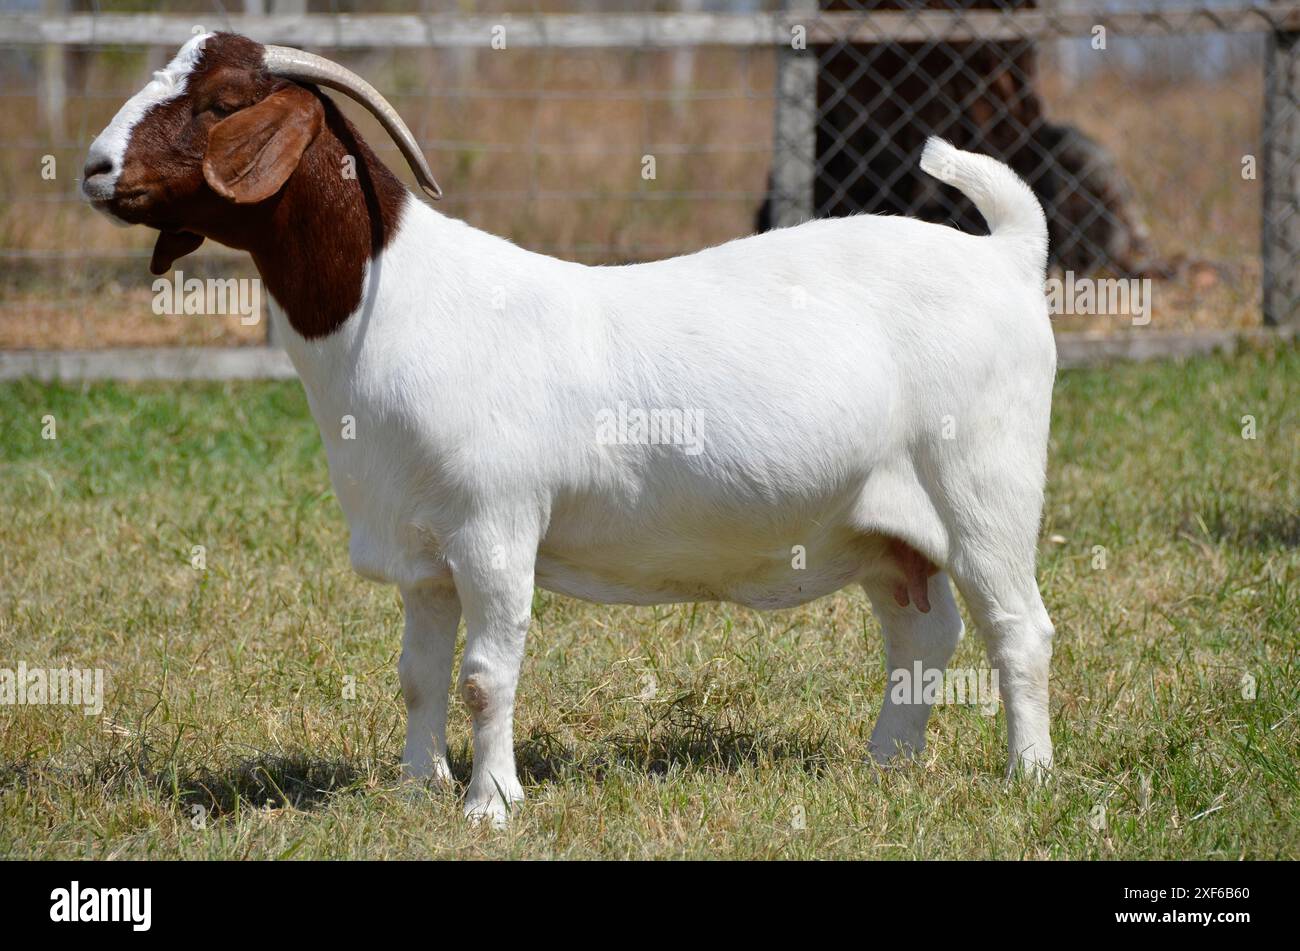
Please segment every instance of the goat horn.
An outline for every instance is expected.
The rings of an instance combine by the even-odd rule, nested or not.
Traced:
[[[265,69],[272,75],[329,87],[345,94],[362,105],[378,119],[403,154],[424,192],[436,200],[442,198],[442,193],[416,140],[394,107],[367,81],[339,64],[311,53],[288,47],[265,45],[264,62]]]

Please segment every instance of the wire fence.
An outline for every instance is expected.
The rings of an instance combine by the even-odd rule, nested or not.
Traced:
[[[1293,322],[1300,302],[1297,167],[1299,156],[1295,11],[1287,5],[1129,10],[1036,9],[1035,0],[947,0],[944,11],[909,9],[889,0],[830,4],[857,12],[838,17],[829,42],[781,54],[776,155],[771,197],[760,213],[759,226],[861,212],[907,214],[976,231],[984,224],[969,201],[920,172],[917,161],[927,136],[935,134],[1006,161],[1030,183],[1047,210],[1052,265],[1068,273],[1109,273],[1170,278],[1195,266],[1215,268],[1213,220],[1181,214],[1170,193],[1201,192],[1205,198],[1259,209],[1263,317],[1269,323]],[[1084,62],[1123,83],[1101,97],[1092,120],[1070,121],[1049,107],[1054,81],[1058,97],[1067,100],[1081,93],[1060,84]],[[1185,40],[1200,33],[1229,38],[1261,34],[1260,45],[1182,47],[1184,52],[1214,51],[1221,64],[1207,81],[1158,53],[1161,42]],[[1158,102],[1141,54],[1185,90],[1183,108],[1204,110],[1215,133],[1235,146],[1222,155],[1177,116],[1178,102]],[[1044,42],[1078,37],[1054,67],[1043,67]],[[1121,98],[1142,100],[1135,128],[1124,120]],[[1166,194],[1140,195],[1133,184],[1144,176]],[[1237,223],[1237,244],[1248,245],[1255,229]],[[805,13],[813,23],[826,14],[811,5]],[[1177,233],[1201,237],[1201,247],[1190,246]],[[1258,114],[1259,124],[1238,125],[1234,120]],[[1158,234],[1148,221],[1158,214]]]
[[[0,348],[259,342],[265,329],[232,322],[159,320],[150,308],[149,236],[103,224],[76,199],[77,178],[86,146],[124,100],[197,28],[237,30],[265,42],[299,45],[338,59],[385,91],[415,131],[449,195],[439,208],[537,250],[594,263],[625,263],[669,256],[811,217],[869,212],[913,215],[979,232],[984,222],[960,196],[918,172],[916,159],[929,133],[1004,159],[1031,183],[1048,212],[1054,275],[1104,275],[1153,281],[1159,290],[1153,324],[1166,327],[1239,327],[1300,321],[1298,173],[1300,166],[1300,3],[1189,5],[1162,2],[1106,8],[1013,0],[857,0],[767,8],[741,0],[685,0],[668,13],[594,12],[585,9],[437,14],[267,13],[260,3],[230,15],[218,6],[148,14],[79,13],[47,1],[40,11],[0,8]],[[179,264],[189,273],[252,274],[250,262],[210,245]],[[404,164],[367,115],[344,107],[396,171]],[[1116,320],[1080,314],[1069,327],[1112,329]]]

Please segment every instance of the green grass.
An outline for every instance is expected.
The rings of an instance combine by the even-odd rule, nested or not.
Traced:
[[[1300,858],[1298,489],[1300,352],[1288,347],[1199,362],[1064,373],[1059,380],[1039,576],[1058,631],[1052,705],[1059,768],[1046,786],[1003,781],[1004,723],[971,707],[938,707],[922,764],[882,774],[863,759],[885,681],[879,633],[860,592],[847,592],[794,611],[762,615],[722,604],[639,609],[587,605],[539,592],[520,696],[516,746],[529,801],[506,833],[465,826],[454,796],[406,791],[395,782],[405,721],[395,673],[402,617],[397,592],[361,581],[348,568],[345,524],[331,495],[318,437],[297,383],[163,386],[0,385],[0,665],[104,667],[106,707],[98,718],[64,707],[0,707],[0,855],[10,857],[238,858],[487,856],[588,857]],[[468,716],[454,703],[451,736],[456,777],[468,780]],[[967,637],[953,666],[983,664],[979,638]],[[192,545],[206,546],[206,571],[191,567]],[[57,440],[40,438],[44,415],[56,417]],[[1241,438],[1244,415],[1256,418],[1257,439]],[[1255,677],[1257,697],[1243,698],[1242,673]],[[649,676],[658,684],[653,700],[638,699]],[[355,678],[356,699],[344,699],[345,677]],[[1095,568],[1094,546],[1105,546],[1105,569]],[[1101,804],[1105,829],[1088,821]]]

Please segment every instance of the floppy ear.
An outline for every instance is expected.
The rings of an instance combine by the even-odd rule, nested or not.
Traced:
[[[261,101],[218,122],[211,130],[203,166],[205,180],[217,194],[237,204],[252,204],[269,198],[281,188],[296,168],[304,152],[319,132],[323,122],[323,109],[315,95],[304,87],[293,85],[273,93]]]

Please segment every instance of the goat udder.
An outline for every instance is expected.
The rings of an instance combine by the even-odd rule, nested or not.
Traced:
[[[927,558],[906,543],[892,538],[887,547],[888,554],[902,574],[902,578],[894,582],[892,592],[895,601],[901,607],[905,607],[914,602],[918,610],[927,614],[931,608],[928,599],[928,579],[938,572],[938,567]]]

